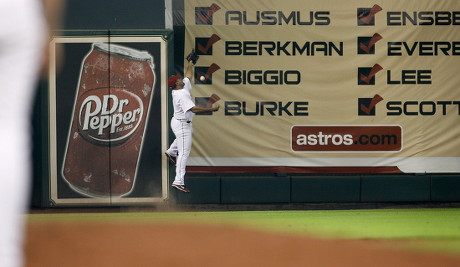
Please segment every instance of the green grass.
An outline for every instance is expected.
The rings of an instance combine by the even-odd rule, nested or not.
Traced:
[[[29,215],[29,222],[66,221],[99,221],[149,223],[161,222],[202,223],[233,225],[254,229],[282,232],[298,235],[304,234],[321,238],[356,239],[380,239],[417,240],[416,244],[411,246],[421,249],[439,250],[460,255],[460,209],[380,209],[376,210],[345,210],[311,211],[244,211],[222,212],[144,212],[122,213],[84,213],[56,214],[37,214]]]

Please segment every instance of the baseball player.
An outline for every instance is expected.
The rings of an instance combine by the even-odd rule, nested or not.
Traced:
[[[0,98],[0,124],[3,128],[0,132],[0,168],[1,172],[0,203],[0,212],[2,219],[0,230],[0,267],[14,267],[23,266],[24,215],[27,211],[29,200],[29,190],[31,178],[31,144],[30,140],[31,134],[30,124],[31,120],[31,110],[45,46],[47,27],[43,13],[43,7],[41,1],[35,0],[17,0],[13,1],[0,1],[0,90],[2,94]]]
[[[190,191],[185,186],[184,178],[186,170],[186,163],[191,150],[192,140],[192,121],[195,113],[210,112],[218,111],[220,106],[216,105],[209,108],[201,107],[195,105],[190,94],[190,90],[192,89],[191,82],[193,75],[193,67],[197,60],[192,58],[188,63],[184,78],[179,77],[179,75],[173,76],[168,81],[169,85],[174,88],[172,91],[172,97],[174,112],[174,114],[171,120],[171,127],[176,137],[170,147],[165,153],[168,158],[171,162],[176,164],[176,174],[174,182],[172,184],[173,187],[183,192],[189,193]]]

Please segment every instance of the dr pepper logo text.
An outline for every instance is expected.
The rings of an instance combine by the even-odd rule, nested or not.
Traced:
[[[81,96],[82,100],[77,102],[82,104],[79,108],[78,119],[79,131],[83,138],[90,142],[95,142],[101,144],[107,144],[110,142],[123,142],[133,134],[140,125],[144,110],[142,100],[136,95],[122,88],[110,88],[111,94],[105,94],[108,88],[94,89],[87,92]]]

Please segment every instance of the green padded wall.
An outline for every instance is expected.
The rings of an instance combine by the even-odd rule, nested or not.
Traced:
[[[431,196],[431,201],[460,201],[460,175],[432,175],[431,188],[432,189]]]
[[[370,176],[362,176],[361,181],[361,202],[407,202],[430,201],[430,176],[418,175],[374,175]]]
[[[205,177],[192,177],[186,179],[186,184],[187,188],[191,190],[191,193],[184,193],[177,190],[169,186],[170,194],[170,199],[176,203],[181,204],[211,204],[220,203],[220,177]]]
[[[360,202],[360,176],[315,176],[297,177],[293,176],[291,179],[291,202],[295,203],[308,202]]]
[[[221,204],[248,203],[290,203],[290,178],[286,177],[255,177],[251,178],[239,177],[221,177]]]

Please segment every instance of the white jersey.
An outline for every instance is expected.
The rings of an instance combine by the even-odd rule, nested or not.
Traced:
[[[191,91],[192,88],[190,79],[187,77],[186,76],[183,80],[184,84],[184,89],[187,89],[187,91]]]
[[[191,87],[191,83],[188,77],[183,78],[184,85],[184,89],[176,89],[172,90],[173,105],[174,111],[174,116],[177,120],[192,121],[194,116],[194,114],[191,110],[195,105],[193,101],[190,93]]]

